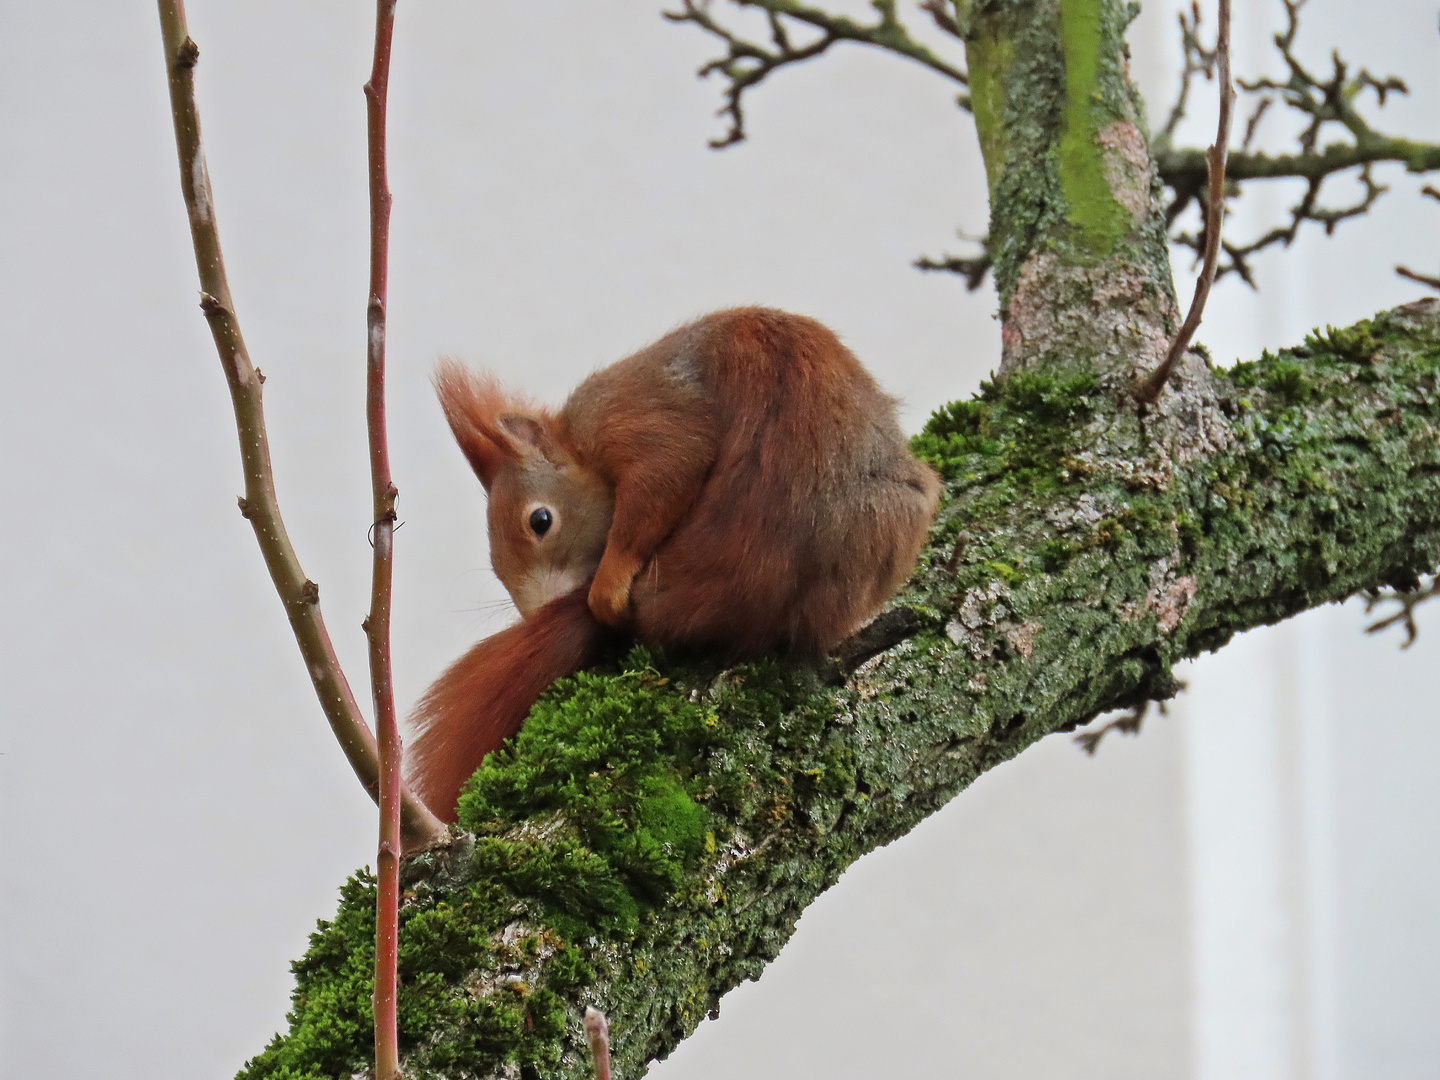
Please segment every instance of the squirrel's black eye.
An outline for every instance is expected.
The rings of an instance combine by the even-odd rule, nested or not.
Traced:
[[[552,525],[552,513],[547,509],[543,507],[534,510],[529,517],[529,526],[536,535],[543,537]]]

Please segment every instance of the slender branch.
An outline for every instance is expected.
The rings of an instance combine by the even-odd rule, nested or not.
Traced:
[[[1172,342],[1165,358],[1135,390],[1135,398],[1143,404],[1153,405],[1184,353],[1201,321],[1203,311],[1216,275],[1224,212],[1224,190],[1228,149],[1235,92],[1232,86],[1229,59],[1230,29],[1230,0],[1219,0],[1219,28],[1215,52],[1220,84],[1220,101],[1216,140],[1206,153],[1209,183],[1206,210],[1204,263],[1186,319]]]
[[[376,1080],[395,1080],[400,1074],[397,1022],[397,986],[400,836],[401,746],[393,692],[390,625],[393,575],[393,539],[397,490],[391,478],[386,428],[385,389],[386,306],[388,295],[388,248],[391,199],[387,178],[386,133],[389,76],[396,0],[377,0],[373,68],[364,90],[366,96],[370,219],[370,284],[367,311],[367,422],[373,498],[373,555],[371,611],[365,623],[380,762],[379,835],[377,862],[376,952],[373,999]]]
[[[990,251],[988,236],[971,236],[962,232],[958,235],[961,239],[978,245],[981,249],[978,255],[968,257],[943,255],[938,259],[922,256],[913,262],[912,266],[926,272],[940,271],[958,274],[965,279],[967,291],[974,292],[980,288],[993,265],[993,258]]]
[[[1434,277],[1417,273],[1402,265],[1397,265],[1394,270],[1398,275],[1423,285],[1433,290],[1440,291],[1440,277]]]
[[[1090,730],[1081,732],[1075,735],[1073,741],[1089,756],[1094,756],[1105,737],[1112,732],[1133,736],[1138,735],[1149,712],[1152,701],[1145,701],[1138,704],[1118,717]],[[1168,716],[1167,702],[1162,700],[1153,703],[1161,716]],[[1177,693],[1184,690],[1188,687],[1185,682],[1176,680]]]
[[[261,375],[251,364],[236,317],[224,267],[194,93],[194,69],[200,52],[187,30],[183,0],[158,0],[184,201],[188,214],[201,289],[201,302],[232,397],[245,481],[245,495],[240,501],[241,514],[250,521],[323,710],[355,774],[373,798],[378,798],[379,768],[377,745],[339,664],[320,611],[318,586],[305,576],[283,524],[275,492],[263,413]],[[408,791],[401,798],[405,846],[420,849],[446,840],[446,827]]]
[[[730,119],[726,135],[709,141],[711,148],[722,149],[746,139],[743,94],[779,68],[817,57],[839,41],[852,41],[883,48],[913,60],[962,85],[968,85],[968,75],[913,38],[898,17],[894,0],[870,0],[880,18],[870,26],[793,0],[735,0],[738,6],[760,8],[766,12],[771,44],[764,45],[748,40],[718,21],[711,13],[711,0],[682,0],[681,10],[662,12],[667,21],[693,24],[725,43],[726,55],[706,63],[696,72],[702,79],[718,72],[729,80],[724,105],[716,114]],[[820,36],[801,46],[792,42],[785,18],[819,31]],[[922,5],[942,28],[958,35],[958,26],[936,5]]]
[[[1208,79],[1212,77],[1216,56],[1215,50],[1206,50],[1198,33],[1201,17],[1198,0],[1192,0],[1190,12],[1180,11],[1177,16],[1181,33],[1184,62],[1181,73],[1181,80],[1179,92],[1165,124],[1154,138],[1154,148],[1152,152],[1157,158],[1170,147],[1177,127],[1186,114],[1191,86],[1195,75],[1202,74]]]
[[[1261,151],[1231,153],[1227,163],[1227,179],[1234,182],[1262,179],[1324,179],[1339,172],[1369,164],[1394,163],[1405,165],[1408,171],[1421,173],[1440,170],[1440,145],[1418,143],[1403,138],[1378,135],[1363,145],[1334,143],[1312,153],[1274,155]],[[1207,180],[1205,152],[1192,148],[1158,151],[1155,156],[1156,168],[1163,182],[1177,191],[1189,190],[1193,199]],[[1254,129],[1247,134],[1253,139]]]
[[[1423,285],[1435,291],[1440,292],[1440,277],[1431,276],[1418,273],[1402,265],[1397,265],[1394,270],[1398,275]],[[1421,194],[1440,202],[1440,191],[1430,185],[1424,185],[1421,190]]]
[[[938,28],[963,42],[966,37],[965,31],[955,16],[955,9],[953,5],[953,0],[923,0],[917,5],[919,9],[929,14]]]
[[[1400,609],[1393,614],[1378,620],[1365,628],[1368,634],[1380,633],[1396,625],[1403,625],[1407,637],[1400,649],[1408,649],[1418,638],[1418,629],[1415,619],[1415,612],[1418,607],[1440,595],[1440,576],[1433,576],[1427,586],[1420,587],[1418,578],[1405,588],[1390,588],[1373,592],[1367,596],[1366,613],[1370,615],[1379,604],[1392,601],[1400,604]]]

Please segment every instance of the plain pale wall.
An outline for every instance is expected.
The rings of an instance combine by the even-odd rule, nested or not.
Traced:
[[[0,794],[11,830],[4,878],[3,1049],[6,1076],[228,1076],[283,1023],[293,960],[347,872],[373,859],[372,811],[326,731],[235,497],[240,486],[228,400],[202,318],[178,188],[158,32],[150,5],[0,0],[0,337],[7,379],[0,453],[9,477]],[[999,355],[993,295],[908,268],[915,255],[958,249],[951,229],[984,230],[984,183],[970,125],[935,76],[855,47],[774,78],[749,103],[752,143],[717,155],[705,148],[719,89],[691,78],[713,46],[697,32],[664,24],[645,0],[401,6],[392,94],[392,183],[396,196],[390,329],[392,446],[405,526],[398,535],[396,654],[400,701],[410,701],[456,653],[509,618],[484,558],[482,501],[431,400],[426,374],[440,352],[487,364],[551,401],[588,371],[706,309],[756,300],[810,313],[832,324],[902,401],[910,430],[938,403],[970,393]],[[725,1013],[662,1067],[665,1076],[946,1073],[980,1076],[1183,1076],[1189,1071],[1187,915],[1180,727],[1160,727],[1089,762],[1057,738],[988,776],[912,836],[862,862],[803,919],[799,936],[763,980],[726,999]],[[365,268],[363,101],[372,13],[366,4],[271,3],[191,5],[209,164],[240,318],[265,385],[277,480],[289,530],[362,700],[368,508],[362,417]],[[1385,276],[1394,257],[1425,264],[1424,239],[1411,231],[1342,279],[1380,283],[1334,304],[1338,323],[1414,294]]]

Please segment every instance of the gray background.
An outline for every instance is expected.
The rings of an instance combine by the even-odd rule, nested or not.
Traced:
[[[178,185],[155,13],[148,3],[0,0],[0,342],[7,509],[0,691],[0,805],[7,827],[0,957],[0,1076],[227,1077],[283,1023],[294,959],[346,873],[373,859],[372,811],[324,726],[248,529],[233,505],[241,486],[226,391],[202,318]],[[1111,741],[1094,761],[1054,738],[993,773],[906,839],[863,860],[809,912],[780,960],[654,1074],[661,1077],[790,1076],[1158,1077],[1433,1076],[1440,1061],[1436,842],[1439,837],[1432,639],[1406,654],[1357,634],[1358,613],[1329,613],[1280,638],[1252,637],[1195,669],[1193,698],[1138,740]],[[935,405],[971,392],[999,355],[993,295],[908,268],[915,255],[958,249],[951,230],[984,231],[987,205],[972,126],[934,75],[854,46],[775,78],[750,101],[751,143],[718,155],[706,149],[719,87],[692,79],[713,46],[694,30],[664,24],[648,0],[486,2],[401,3],[392,96],[391,430],[401,504],[395,629],[398,696],[407,703],[466,645],[512,617],[485,561],[482,501],[431,400],[426,377],[439,353],[484,364],[552,402],[584,374],[702,311],[746,301],[789,307],[830,323],[898,396],[912,431]],[[276,474],[287,523],[360,697],[369,552],[362,398],[366,242],[362,97],[373,11],[368,3],[191,3],[211,175],[239,314],[265,386]],[[1389,169],[1395,192],[1367,221],[1262,264],[1264,293],[1222,282],[1201,335],[1224,361],[1420,295],[1389,272],[1396,260],[1434,272],[1439,207],[1416,198],[1417,181]],[[1315,0],[1307,55],[1323,65],[1327,46],[1411,79],[1414,97],[1391,108],[1390,127],[1437,139],[1437,39],[1432,5]],[[1176,51],[1167,9],[1155,8],[1132,31],[1137,70],[1158,113]],[[1258,5],[1237,15],[1237,53],[1260,58],[1274,12]],[[1260,220],[1292,196],[1247,194],[1237,220]]]

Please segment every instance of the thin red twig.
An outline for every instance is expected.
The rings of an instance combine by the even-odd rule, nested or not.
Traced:
[[[1216,54],[1220,87],[1220,107],[1216,141],[1206,153],[1208,187],[1205,226],[1205,249],[1203,266],[1187,316],[1161,364],[1137,386],[1134,393],[1137,400],[1146,405],[1153,405],[1182,357],[1200,323],[1204,308],[1216,275],[1224,210],[1224,186],[1235,94],[1232,84],[1230,68],[1230,0],[1219,0],[1219,12]]]
[[[378,0],[373,67],[366,86],[370,211],[370,290],[367,308],[367,419],[374,513],[371,611],[366,623],[379,755],[379,839],[377,861],[376,947],[374,1005],[376,1080],[396,1080],[400,1075],[397,1024],[397,980],[400,834],[401,746],[393,692],[390,640],[395,504],[398,492],[391,479],[385,413],[385,350],[389,223],[391,202],[386,169],[386,129],[389,74],[396,0]]]
[[[263,410],[262,379],[249,358],[234,309],[223,261],[195,99],[195,70],[200,50],[188,33],[183,0],[158,0],[183,199],[187,210],[201,289],[201,302],[230,391],[239,441],[246,493],[240,501],[241,514],[249,520],[324,713],[355,774],[372,798],[379,795],[379,761],[376,740],[362,715],[336,655],[320,611],[318,586],[305,576],[286,531],[276,497]],[[418,850],[448,841],[446,826],[408,789],[400,794],[406,847]]]

